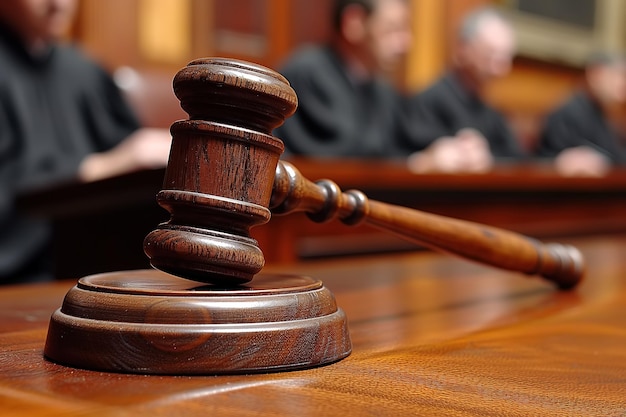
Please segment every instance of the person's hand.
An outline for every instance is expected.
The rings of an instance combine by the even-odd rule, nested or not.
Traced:
[[[163,129],[147,128],[143,128],[138,130],[127,138],[116,147],[115,152],[124,153],[127,159],[127,169],[131,170],[160,168],[166,165],[168,161],[171,144],[171,137],[168,131]]]
[[[417,173],[435,172],[450,173],[477,173],[489,171],[493,164],[493,159],[487,141],[478,131],[471,129],[462,129],[455,137],[443,137],[438,139],[429,146],[426,150],[412,154],[408,160],[408,165],[410,170]]]
[[[407,163],[410,170],[416,173],[427,173],[438,172],[449,173],[458,172],[463,164],[463,160],[464,156],[459,145],[454,137],[441,137],[435,141],[426,149],[420,152],[417,152],[409,156]]]
[[[459,144],[460,152],[464,155],[463,164],[460,168],[465,172],[478,173],[487,172],[493,167],[494,161],[487,139],[477,130],[467,128],[459,131],[456,137]]]
[[[79,168],[78,177],[81,181],[88,182],[143,169],[156,169],[167,165],[171,143],[171,137],[168,131],[164,129],[144,128],[138,130],[112,149],[105,152],[91,154],[84,159]]]
[[[575,176],[594,177],[601,177],[607,174],[611,167],[611,161],[604,155],[590,147],[584,146],[580,146],[562,150],[554,160],[555,168],[560,175],[571,177]]]

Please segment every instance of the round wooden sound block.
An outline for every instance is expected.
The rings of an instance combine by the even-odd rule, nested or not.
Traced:
[[[189,375],[194,374],[218,374],[280,371],[313,367],[337,361],[351,354],[351,346],[344,312],[338,308],[331,292],[318,280],[303,276],[259,275],[249,284],[228,289],[205,285],[154,270],[140,270],[109,273],[83,277],[67,294],[62,306],[51,317],[44,353],[48,359],[65,365],[94,370],[135,373]]]

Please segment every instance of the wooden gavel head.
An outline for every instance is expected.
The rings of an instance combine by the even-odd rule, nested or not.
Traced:
[[[175,76],[173,83],[174,91],[190,119],[174,123],[171,128],[172,143],[162,191],[157,194],[157,202],[170,213],[170,219],[148,235],[144,242],[144,249],[154,267],[179,276],[203,282],[221,285],[231,285],[249,282],[264,265],[263,255],[256,241],[250,237],[250,227],[268,222],[270,215],[269,206],[277,163],[284,149],[283,143],[271,135],[272,130],[283,123],[297,108],[297,96],[285,78],[273,71],[261,66],[232,59],[208,58],[192,61]]]

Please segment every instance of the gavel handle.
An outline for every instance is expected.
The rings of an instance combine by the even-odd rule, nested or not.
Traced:
[[[353,225],[363,222],[387,231],[393,232],[426,247],[504,269],[539,275],[554,283],[561,289],[570,289],[577,285],[583,276],[584,262],[582,255],[575,247],[555,243],[545,244],[509,231],[470,222],[427,213],[412,209],[370,200],[361,191],[351,190],[344,192],[332,181],[324,180],[314,183],[303,177],[295,167],[281,160],[278,164],[270,205],[273,214],[285,214],[298,211],[306,212],[312,220],[319,222],[337,218],[346,224]]]

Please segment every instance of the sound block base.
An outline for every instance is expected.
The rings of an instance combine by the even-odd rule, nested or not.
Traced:
[[[351,348],[345,314],[337,306],[332,293],[318,280],[303,276],[259,275],[249,284],[228,289],[204,285],[155,270],[141,270],[109,273],[84,277],[67,293],[62,306],[51,317],[44,353],[49,360],[72,367],[113,372],[178,375],[225,374],[284,371],[314,367],[335,362],[349,355]]]

